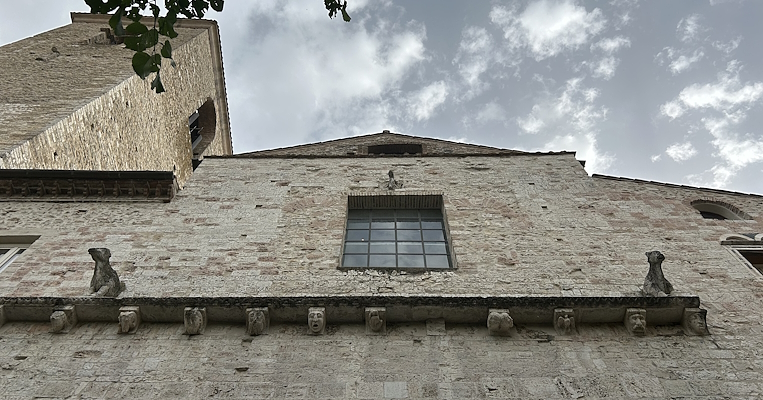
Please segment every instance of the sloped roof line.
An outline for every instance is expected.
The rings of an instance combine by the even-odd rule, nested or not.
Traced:
[[[656,181],[652,181],[633,178],[612,176],[599,174],[594,174],[590,177],[594,178],[618,181],[629,182],[644,184],[648,184],[667,187],[697,190],[700,190],[704,192],[708,192],[722,194],[751,196],[763,198],[762,194],[748,193],[735,191],[694,186],[668,183]]]
[[[299,150],[304,149],[313,149],[319,146],[325,146],[340,145],[347,142],[352,143],[353,141],[365,144],[366,141],[373,141],[385,136],[390,139],[388,143],[381,142],[373,144],[389,144],[393,143],[395,139],[418,142],[428,142],[433,144],[438,143],[463,148],[471,148],[475,150],[488,151],[493,154],[485,153],[481,155],[534,155],[557,154],[574,154],[574,152],[560,151],[562,152],[529,152],[475,144],[456,142],[444,139],[436,138],[423,137],[383,131],[384,132],[342,138],[316,142],[278,148],[254,151],[236,154],[231,157],[235,158],[262,157],[267,157],[269,153],[278,153],[280,157],[286,156],[283,152],[289,152],[290,157],[299,156]],[[465,152],[453,151],[455,152],[442,154],[438,153],[423,154],[433,156],[463,155],[467,153],[471,155],[477,155],[469,152]],[[345,154],[339,155],[314,155],[303,155],[309,157],[346,157],[349,156]]]

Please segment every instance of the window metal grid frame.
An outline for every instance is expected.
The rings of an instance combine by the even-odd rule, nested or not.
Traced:
[[[416,271],[447,270],[454,268],[445,218],[441,208],[385,208],[357,209],[349,208],[343,244],[340,269],[368,269]]]

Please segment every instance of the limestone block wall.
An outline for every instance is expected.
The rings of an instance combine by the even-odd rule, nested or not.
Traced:
[[[223,132],[227,126],[227,110],[221,103],[226,100],[217,95],[210,38],[208,29],[178,28],[179,37],[173,40],[173,55],[178,67],[164,66],[162,77],[167,92],[157,96],[150,88],[150,78],[144,81],[134,75],[130,62],[132,52],[121,45],[102,44],[105,37],[100,29],[108,26],[105,21],[100,23],[74,23],[0,48],[0,67],[7,71],[14,71],[14,78],[0,81],[0,168],[103,170],[151,170],[174,171],[182,186],[192,171],[190,141],[188,131],[188,117],[208,99],[212,99],[219,111],[216,138],[204,154],[230,154],[230,132]]]
[[[185,336],[183,324],[144,323],[135,335],[117,335],[117,323],[81,323],[66,334],[51,334],[45,322],[9,322],[0,328],[0,393],[3,398],[55,397],[216,398],[643,398],[759,398],[763,391],[759,350],[763,346],[760,304],[763,279],[718,242],[728,233],[763,232],[762,197],[640,182],[589,177],[571,154],[537,156],[314,159],[207,158],[171,203],[102,203],[2,202],[0,208],[3,235],[41,235],[32,247],[0,274],[0,296],[81,296],[86,294],[93,266],[88,247],[110,247],[113,265],[128,286],[122,297],[425,295],[458,296],[635,296],[647,271],[645,251],[660,250],[667,256],[662,268],[678,293],[698,295],[708,312],[709,337],[689,337],[678,327],[649,326],[645,337],[630,336],[622,325],[581,325],[576,336],[557,336],[549,326],[520,326],[511,337],[489,336],[485,326],[446,324],[444,330],[431,330],[424,322],[388,323],[386,336],[367,336],[362,324],[328,322],[325,336],[308,336],[306,325],[274,321],[265,336],[248,336],[242,323],[210,324],[202,336]],[[349,192],[375,192],[387,179],[388,170],[405,183],[402,192],[442,191],[458,270],[413,274],[337,270]],[[752,220],[705,220],[689,204],[699,198],[731,203],[751,216]]]
[[[532,329],[524,337],[488,337],[484,327],[452,325],[439,335],[429,335],[423,323],[388,326],[387,336],[365,336],[361,325],[329,325],[326,336],[307,336],[305,326],[273,324],[267,335],[246,337],[243,326],[210,325],[202,336],[184,336],[182,324],[144,324],[135,335],[118,335],[116,323],[80,324],[67,334],[48,334],[48,323],[10,323],[0,328],[1,343],[0,397],[7,399],[49,398],[224,399],[672,399],[758,399],[761,393],[761,362],[755,350],[762,344],[759,323],[748,334],[735,329],[716,332],[713,337],[683,337],[667,331],[639,338],[623,336],[617,327],[605,327],[573,337],[531,338]]]
[[[308,296],[379,295],[631,296],[637,294],[647,270],[645,251],[661,250],[667,258],[662,268],[679,293],[723,298],[717,287],[732,287],[737,298],[756,299],[763,279],[719,243],[722,235],[732,233],[763,232],[760,197],[588,177],[571,154],[542,156],[339,159],[262,159],[216,158],[205,160],[185,187],[172,202],[166,204],[3,202],[1,220],[8,234],[42,235],[38,241],[0,276],[0,296],[77,296],[86,292],[92,266],[87,247],[109,247],[114,262],[129,286],[125,296],[173,297],[178,296],[275,296],[285,293]],[[389,169],[405,184],[397,193],[441,192],[458,269],[436,273],[397,273],[338,270],[346,213],[347,193],[377,191],[386,182]],[[695,199],[721,199],[752,215],[753,220],[721,221],[703,219],[689,204]]]

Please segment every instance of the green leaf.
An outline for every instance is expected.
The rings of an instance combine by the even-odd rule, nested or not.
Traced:
[[[172,58],[172,49],[171,44],[169,40],[166,40],[161,49],[161,53],[162,57],[170,59]]]
[[[159,74],[158,70],[154,79],[151,84],[151,88],[154,89],[156,93],[161,93],[165,92],[165,90],[162,84],[160,76],[160,72]]]
[[[137,75],[144,79],[152,72],[151,69],[152,64],[151,60],[151,56],[141,50],[133,56],[132,61],[132,65],[134,70]]]
[[[351,17],[349,15],[346,11],[344,7],[341,10],[342,15],[345,22],[349,22],[351,21]]]
[[[121,19],[124,10],[120,7],[115,13],[109,20],[109,24],[114,31],[115,36],[124,36],[125,34],[124,28],[123,28]]]
[[[203,18],[204,15],[209,6],[208,2],[205,0],[193,0],[192,3],[193,8],[195,11],[197,19],[198,18]]]
[[[166,36],[170,38],[174,38],[178,36],[177,32],[175,32],[174,28],[174,24],[177,20],[177,14],[169,13],[164,17],[160,17],[158,20],[159,33],[164,36]]]
[[[146,26],[139,22],[133,22],[125,27],[125,30],[128,34],[133,35],[141,35],[147,32],[148,32],[148,28]]]
[[[224,0],[210,0],[210,5],[212,9],[218,12],[221,12],[223,9],[224,4]]]

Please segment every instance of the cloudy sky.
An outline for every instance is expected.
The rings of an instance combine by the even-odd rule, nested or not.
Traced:
[[[223,12],[209,14],[220,23],[235,153],[378,132],[382,130],[529,151],[576,151],[578,159],[587,160],[587,172],[763,194],[763,54],[761,50],[763,2],[756,0],[587,1],[581,0],[470,1],[456,0],[379,1],[348,0],[352,23],[328,19],[321,0],[228,1]],[[0,0],[0,45],[69,23],[68,11],[89,11],[83,0]]]

